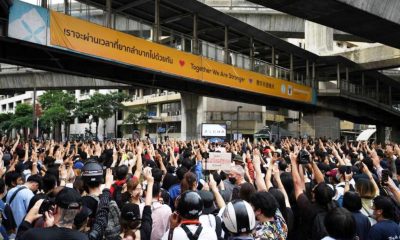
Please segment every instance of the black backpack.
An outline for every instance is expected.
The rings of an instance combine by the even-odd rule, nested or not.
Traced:
[[[312,230],[312,239],[315,240],[319,240],[323,238],[328,235],[327,231],[324,224],[325,216],[326,218],[327,212],[325,211],[323,212],[321,212],[316,215],[313,221]]]
[[[16,231],[16,227],[17,227],[13,213],[10,205],[15,198],[19,191],[20,191],[26,188],[25,186],[22,186],[15,191],[11,197],[9,203],[5,202],[5,207],[2,213],[2,224],[8,233],[15,233]]]
[[[112,198],[117,204],[120,209],[121,209],[123,204],[122,197],[122,191],[123,187],[122,185],[120,186],[114,183],[113,185],[112,183],[112,185],[114,189],[112,196]]]

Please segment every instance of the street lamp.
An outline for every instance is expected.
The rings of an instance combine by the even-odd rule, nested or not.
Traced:
[[[237,106],[237,140],[239,140],[239,109],[243,108],[241,107],[243,106]]]

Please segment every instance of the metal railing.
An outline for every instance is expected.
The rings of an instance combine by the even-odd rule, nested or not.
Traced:
[[[290,81],[290,70],[253,57],[254,66],[251,66],[251,60],[249,56],[228,49],[229,59],[228,64],[245,69],[263,74],[268,76]],[[153,23],[120,12],[118,13],[112,12],[112,28],[116,30],[125,32],[132,35],[151,41],[153,33]],[[69,14],[74,17],[86,20],[106,27],[106,15],[105,6],[92,6],[93,2],[83,2],[73,1],[69,1]],[[161,38],[160,43],[167,46],[186,52],[192,52],[193,48],[193,36],[180,33],[168,28],[161,26]],[[203,56],[219,62],[224,63],[224,56],[225,52],[222,46],[199,39],[198,43],[199,53]],[[301,73],[293,72],[293,82],[305,85],[311,86],[311,80],[305,78]],[[55,11],[61,12],[65,12],[65,7],[64,3],[54,3],[50,0],[49,8]],[[256,4],[254,7],[258,8]]]
[[[388,105],[392,110],[399,111],[395,106],[390,106],[390,100],[388,94],[385,92],[378,92],[377,93],[376,88],[372,87],[363,86],[356,84],[352,83],[345,80],[341,80],[340,83],[340,87],[338,87],[337,82],[337,80],[333,80],[335,81],[330,81],[330,83],[322,85],[325,87],[321,88],[321,83],[319,89],[320,92],[328,90],[340,90],[340,94],[346,94],[353,97],[361,98],[366,99],[370,101],[382,104]]]

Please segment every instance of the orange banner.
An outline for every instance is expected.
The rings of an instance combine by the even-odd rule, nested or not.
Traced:
[[[206,58],[177,50],[163,45],[158,44],[95,24],[52,11],[50,11],[50,45],[66,48],[70,50],[120,62],[152,70],[214,84],[282,98],[311,103],[313,99],[313,93],[311,88],[290,82],[270,77],[260,74],[210,60]]]

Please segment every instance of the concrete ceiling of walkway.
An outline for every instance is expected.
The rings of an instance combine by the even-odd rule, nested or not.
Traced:
[[[382,43],[393,47],[400,48],[400,4],[396,1],[379,0],[361,1],[335,0],[271,0],[248,0],[248,1],[270,8],[296,16],[305,19],[346,32],[352,34],[374,41]],[[380,10],[385,9],[387,10],[372,13],[374,7]],[[386,13],[389,16],[382,16]]]

